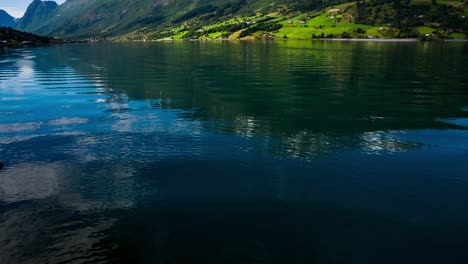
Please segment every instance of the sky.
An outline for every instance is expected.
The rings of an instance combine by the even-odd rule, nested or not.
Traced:
[[[14,17],[18,18],[22,17],[28,6],[33,0],[0,0],[0,9],[4,10],[8,13]],[[55,0],[58,4],[62,4],[66,0]]]

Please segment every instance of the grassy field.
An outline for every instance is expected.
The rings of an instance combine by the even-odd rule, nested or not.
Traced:
[[[466,39],[466,36],[464,34],[460,33],[452,33],[449,37],[456,39]]]
[[[434,34],[432,33],[437,31],[437,29],[425,26],[420,26],[422,27],[418,27],[417,29],[419,33],[424,35],[427,34],[433,35]],[[447,37],[457,39],[466,39],[466,38],[465,34],[461,33],[452,33],[446,36]]]
[[[383,35],[378,32],[379,28],[367,25],[356,24],[348,21],[343,15],[324,12],[304,22],[300,22],[302,19],[307,18],[309,14],[302,14],[286,21],[282,21],[283,26],[276,35],[281,36],[286,36],[289,38],[296,38],[301,39],[308,38],[312,38],[312,35],[321,36],[322,32],[325,35],[340,35],[344,32],[351,34],[356,38],[358,34],[353,32],[359,28],[368,32],[372,32],[373,36],[383,37]]]
[[[176,34],[171,36],[173,39],[178,39],[176,40],[181,39],[184,37],[184,36],[188,31],[182,31]]]
[[[462,1],[449,1],[437,0],[437,1],[438,4],[442,4],[455,7],[460,7],[464,4],[463,3]]]
[[[386,26],[373,26],[353,23],[353,14],[355,6],[355,2],[351,2],[330,7],[321,12],[310,14],[312,13],[306,13],[298,15],[287,20],[281,21],[284,27],[280,29],[277,35],[281,37],[286,36],[289,38],[299,39],[310,38],[314,35],[317,36],[328,36],[332,35],[339,38],[345,32],[349,34],[354,38],[365,37],[379,37],[377,38],[393,37],[393,35],[396,31],[391,29]],[[341,11],[335,12],[329,11],[333,9],[338,9]],[[359,29],[361,33],[356,33]],[[310,16],[310,20],[306,19]]]
[[[421,34],[432,34],[436,29],[430,27],[424,26],[419,26],[421,27],[417,27],[418,32]]]
[[[233,25],[241,22],[241,18],[231,18],[231,19],[217,23],[201,27],[203,28],[201,29],[207,29],[219,27],[229,25]]]
[[[311,39],[314,35],[318,37],[322,36],[322,32],[326,36],[334,35],[336,37],[340,37],[343,32],[349,33],[354,38],[365,36],[370,36],[382,38],[389,36],[385,32],[385,28],[353,23],[348,20],[347,15],[330,13],[326,11],[320,12],[311,12],[300,14],[296,14],[288,17],[280,16],[271,18],[270,22],[279,23],[284,26],[276,32],[269,32],[273,35],[279,38],[287,37],[293,39]],[[202,27],[203,30],[212,29],[227,25],[234,25],[240,23],[244,23],[247,21],[258,21],[265,17],[238,17],[214,24]],[[220,38],[225,32],[214,32],[206,35],[201,39],[213,39]],[[354,3],[348,3],[332,7],[344,10],[354,5]],[[174,31],[173,39],[181,39],[186,32]],[[230,39],[236,38],[241,32],[236,32],[230,36]],[[365,34],[354,33],[358,29],[366,30]],[[260,37],[263,32],[256,32],[254,36]]]

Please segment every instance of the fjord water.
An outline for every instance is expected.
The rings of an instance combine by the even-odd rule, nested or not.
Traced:
[[[0,173],[0,263],[9,263],[466,263],[468,254],[468,43],[413,43],[276,41],[272,42],[174,42],[143,44],[83,44],[0,51],[0,160],[7,165]]]

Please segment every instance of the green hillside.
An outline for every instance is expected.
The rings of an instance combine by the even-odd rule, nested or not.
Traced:
[[[214,39],[261,38],[295,38],[299,39],[320,38],[397,38],[417,37],[429,39],[436,38],[466,38],[468,30],[468,5],[460,0],[445,1],[439,0],[372,0],[352,2],[344,0],[331,1],[323,0],[190,0],[183,1],[169,0],[69,0],[58,7],[54,2],[34,0],[25,15],[18,24],[18,29],[44,35],[72,38],[102,38],[121,41],[172,39]]]
[[[425,39],[459,38],[466,38],[468,20],[464,18],[468,8],[461,2],[444,2],[436,3],[420,0],[416,2],[399,2],[367,1],[349,2],[316,9],[304,10],[285,5],[270,9],[266,12],[257,12],[246,15],[240,13],[216,19],[214,23],[208,20],[201,20],[187,21],[177,26],[164,29],[142,29],[114,38],[116,40],[190,39],[284,38],[295,39],[326,38],[417,38]]]
[[[18,29],[48,35],[54,35],[70,37],[102,37],[113,36],[139,29],[151,28],[155,30],[161,27],[176,25],[186,21],[195,19],[208,20],[239,12],[242,8],[247,8],[255,2],[254,6],[263,6],[258,1],[248,0],[208,0],[200,1],[196,0],[188,1],[164,0],[141,0],[137,1],[131,0],[69,0],[57,8],[48,10],[47,14],[42,11],[46,2],[35,0],[31,5],[24,17],[18,25]],[[39,11],[41,19],[37,22],[33,20]]]

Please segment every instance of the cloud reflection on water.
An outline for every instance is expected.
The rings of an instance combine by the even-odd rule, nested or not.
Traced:
[[[106,46],[63,47],[34,50],[35,56],[23,51],[12,67],[0,67],[0,113],[10,113],[0,116],[0,157],[7,162],[7,168],[0,173],[0,204],[5,212],[0,217],[0,256],[10,256],[9,262],[28,262],[23,245],[35,245],[38,260],[68,261],[71,254],[97,263],[102,245],[117,222],[112,214],[136,208],[166,206],[183,208],[240,204],[283,205],[304,203],[311,213],[311,220],[341,212],[316,209],[315,202],[376,212],[395,213],[384,210],[386,202],[399,203],[404,207],[414,201],[414,185],[420,188],[420,180],[434,180],[425,174],[408,184],[396,170],[394,174],[382,170],[378,176],[364,173],[369,167],[359,162],[363,156],[391,171],[395,164],[389,154],[399,154],[417,161],[411,152],[441,141],[419,135],[426,130],[433,131],[458,127],[438,121],[439,115],[461,115],[458,98],[412,94],[420,92],[421,80],[406,84],[405,67],[393,69],[395,79],[388,78],[384,63],[395,58],[381,54],[379,50],[358,46],[356,51],[327,51],[327,44],[305,44],[313,47],[283,47],[279,43],[266,44],[259,49],[248,44],[192,44],[169,43],[135,49],[124,46],[114,46],[118,55],[106,53]],[[135,223],[158,221],[165,232],[156,232],[157,238],[139,234],[164,249],[169,243],[167,227],[173,224],[156,213],[147,219],[146,211],[142,208]],[[229,57],[215,56],[220,48],[228,48]],[[368,51],[374,55],[369,64],[361,63]],[[446,139],[445,146],[454,146],[455,140]],[[196,45],[179,50],[176,45]],[[370,72],[369,75],[356,75],[356,71]],[[453,147],[450,155],[464,149]],[[462,140],[467,136],[450,131]],[[341,227],[358,223],[345,221]],[[387,86],[389,82],[402,90]],[[170,56],[176,50],[180,56]],[[272,50],[267,45],[278,45]],[[399,160],[402,167],[406,159]],[[439,99],[439,104],[429,105]]]

